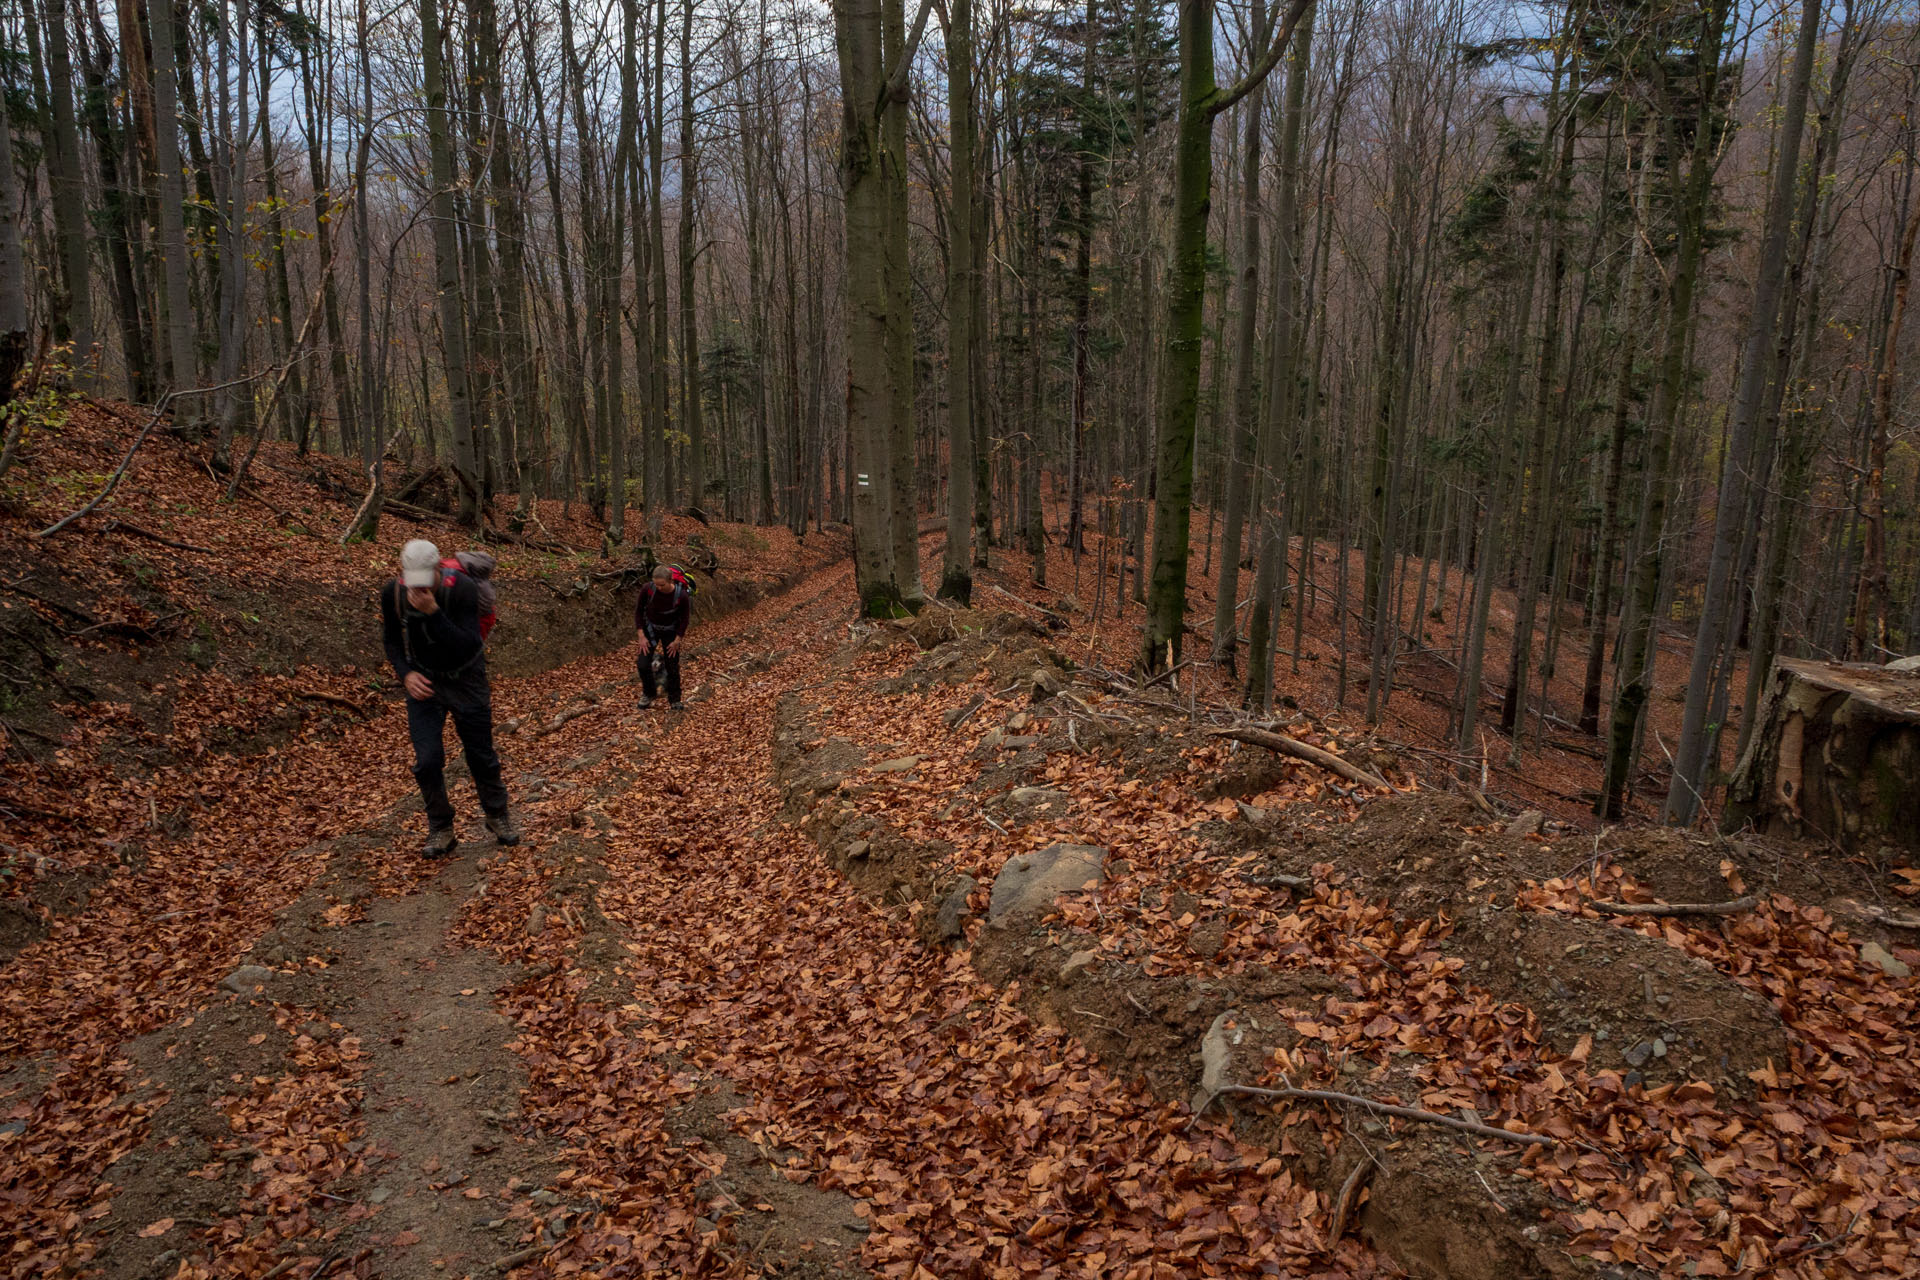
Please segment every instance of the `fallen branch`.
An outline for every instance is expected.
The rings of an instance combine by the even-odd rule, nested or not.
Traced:
[[[544,1244],[537,1244],[519,1250],[499,1258],[494,1264],[495,1269],[503,1273],[533,1261],[551,1251],[552,1246]]]
[[[1311,746],[1287,735],[1250,728],[1231,728],[1211,731],[1210,736],[1227,738],[1261,747],[1317,765],[1354,783],[1398,793],[1398,789],[1381,777],[1323,749]]]
[[[1298,891],[1311,890],[1314,883],[1312,878],[1279,873],[1258,874],[1250,873],[1242,876],[1243,882],[1258,888],[1284,888]]]
[[[1275,1089],[1229,1084],[1218,1089],[1209,1097],[1207,1105],[1225,1095],[1241,1095],[1272,1099],[1303,1099],[1355,1105],[1383,1114],[1418,1122],[1433,1124],[1490,1139],[1504,1140],[1525,1145],[1551,1146],[1555,1140],[1551,1136],[1507,1130],[1434,1112],[1382,1102],[1358,1095],[1326,1090],[1293,1088]]]
[[[1602,914],[1620,916],[1670,917],[1697,915],[1732,915],[1751,909],[1757,904],[1757,898],[1751,894],[1730,901],[1717,903],[1630,903],[1596,900],[1591,901],[1587,904]]]
[[[594,710],[597,704],[592,703],[564,711],[554,716],[540,732],[539,736],[546,736],[558,730],[572,720],[585,715]]]
[[[104,534],[122,532],[147,539],[174,549],[203,554],[218,554],[214,549],[187,543],[166,537],[125,520],[111,518],[99,531]]]

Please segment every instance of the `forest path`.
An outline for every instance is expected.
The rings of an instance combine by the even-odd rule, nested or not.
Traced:
[[[462,849],[444,863],[419,858],[420,804],[411,797],[288,864],[321,866],[229,977],[229,990],[131,1045],[129,1155],[107,1161],[100,1213],[64,1225],[62,1245],[15,1261],[24,1275],[87,1258],[109,1277],[397,1277],[587,1274],[959,1275],[1061,1268],[1074,1274],[1372,1274],[1379,1264],[1349,1241],[1334,1262],[1318,1249],[1313,1199],[1260,1153],[1210,1134],[1184,1135],[1185,1115],[1105,1075],[1070,1038],[1032,1024],[958,954],[925,947],[905,914],[858,895],[784,816],[771,762],[776,707],[784,693],[814,686],[847,633],[850,568],[842,564],[690,636],[688,710],[638,709],[630,648],[496,686],[502,757],[529,836],[518,849],[497,848],[464,812]],[[404,766],[398,707],[353,741],[370,776]]]

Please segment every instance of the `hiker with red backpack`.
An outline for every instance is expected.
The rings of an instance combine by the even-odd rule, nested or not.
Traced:
[[[663,563],[654,566],[650,581],[641,588],[635,611],[635,626],[639,641],[638,668],[644,691],[638,705],[642,710],[651,706],[657,697],[655,665],[657,660],[665,676],[665,690],[670,710],[681,710],[680,646],[690,622],[694,585],[677,567]]]
[[[518,845],[522,834],[511,813],[493,740],[492,710],[484,647],[496,615],[491,577],[493,558],[482,552],[463,552],[443,559],[433,543],[415,539],[401,549],[401,574],[384,585],[380,596],[385,654],[406,690],[408,728],[414,751],[413,772],[425,803],[429,832],[424,851],[428,857],[446,857],[456,849],[455,812],[445,787],[445,720],[452,718],[490,830],[501,845]]]

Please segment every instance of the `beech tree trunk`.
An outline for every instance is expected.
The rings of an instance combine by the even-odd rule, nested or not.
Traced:
[[[465,525],[479,524],[479,477],[469,395],[467,340],[454,203],[454,172],[448,92],[443,62],[442,39],[437,0],[419,0],[432,190],[433,240],[444,371],[448,398],[458,519]]]

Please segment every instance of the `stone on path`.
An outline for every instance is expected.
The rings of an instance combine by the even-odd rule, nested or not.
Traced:
[[[1103,878],[1107,851],[1100,847],[1057,842],[1035,853],[1017,855],[1008,861],[994,880],[988,913],[989,922],[999,922],[1012,915],[1046,910],[1060,894],[1099,885]]]

